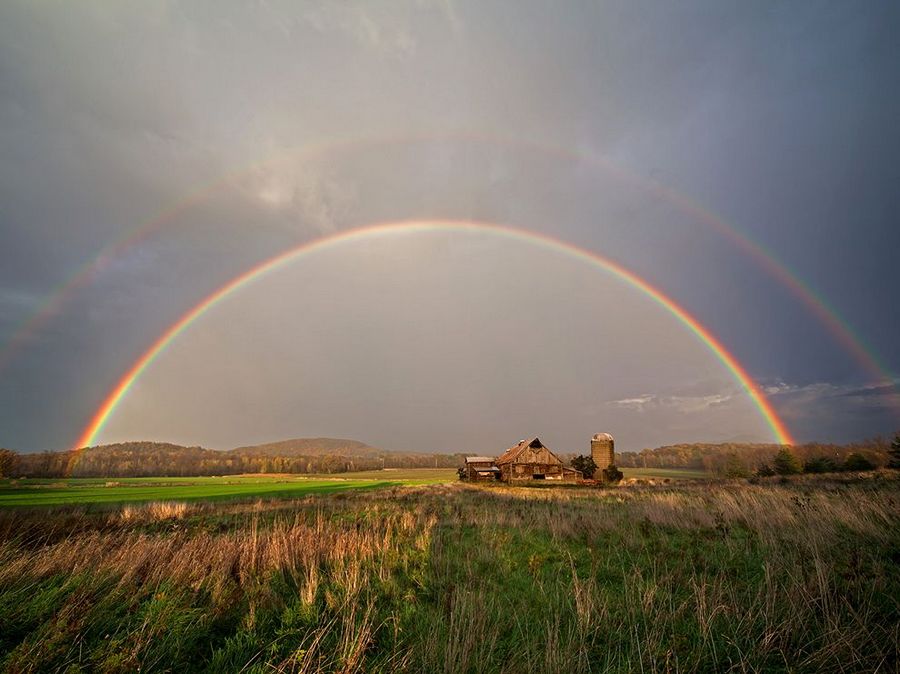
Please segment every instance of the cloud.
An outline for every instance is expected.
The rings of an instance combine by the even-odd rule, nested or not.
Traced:
[[[715,407],[721,406],[734,399],[734,394],[729,392],[698,396],[669,395],[644,394],[634,397],[611,401],[607,403],[609,406],[633,410],[642,412],[651,410],[669,409],[688,414],[703,412]]]
[[[354,183],[345,177],[340,179],[326,168],[288,160],[267,163],[255,169],[239,182],[239,189],[248,197],[265,208],[305,225],[310,225],[320,234],[334,233],[353,209],[357,200]]]
[[[798,439],[802,441],[821,440],[844,442],[891,432],[900,426],[900,393],[897,389],[898,379],[891,382],[849,383],[817,382],[800,385],[781,382],[766,387],[766,391],[779,414],[788,424]]]
[[[862,384],[840,384],[820,382],[803,385],[791,385],[782,382],[765,388],[766,393],[773,397],[780,406],[785,406],[789,413],[797,413],[801,407],[829,405],[834,406],[877,409],[900,409],[900,392],[898,388],[900,380],[896,379],[891,382],[885,382]]]

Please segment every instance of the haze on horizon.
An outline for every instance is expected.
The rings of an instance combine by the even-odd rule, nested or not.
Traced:
[[[288,247],[366,224],[420,219],[481,221],[525,228],[613,258],[675,299],[712,331],[761,386],[798,440],[847,441],[899,429],[900,328],[896,253],[900,248],[900,91],[896,88],[900,7],[886,3],[603,2],[590,5],[532,2],[290,3],[37,3],[15,0],[0,7],[0,354],[35,312],[103,249],[165,212],[168,216],[107,258],[0,369],[0,446],[26,451],[68,448],[125,371],[177,319],[229,280]],[[648,297],[604,271],[536,244],[479,233],[412,232],[345,243],[310,254],[226,298],[172,343],[137,382],[101,433],[100,440],[152,439],[223,448],[300,436],[352,437],[387,449],[496,452],[531,434],[562,451],[578,451],[593,432],[610,431],[624,450],[689,441],[771,441],[771,432],[742,388],[698,338]],[[683,207],[687,201],[709,211],[770,253],[840,315],[882,365],[881,378],[866,370],[810,310],[722,231]]]

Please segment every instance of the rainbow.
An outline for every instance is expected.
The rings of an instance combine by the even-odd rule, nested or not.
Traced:
[[[661,290],[618,263],[601,255],[540,233],[498,224],[462,221],[409,221],[376,224],[345,231],[305,243],[271,258],[242,273],[202,300],[160,335],[120,379],[94,414],[74,445],[74,450],[93,445],[106,423],[137,380],[166,348],[193,323],[236,291],[303,256],[367,238],[401,234],[429,232],[483,232],[520,241],[534,243],[585,262],[604,270],[644,293],[674,316],[707,346],[746,390],[779,444],[795,444],[791,434],[758,386],[739,362],[712,333],[687,311]]]
[[[386,146],[432,142],[474,142],[504,147],[519,148],[586,164],[603,170],[626,184],[659,198],[687,216],[708,226],[722,235],[783,286],[827,328],[828,332],[860,365],[875,381],[895,386],[895,378],[840,314],[780,262],[774,255],[706,208],[666,186],[620,167],[601,157],[527,140],[467,133],[451,136],[421,135],[417,136],[327,140],[297,149],[285,150],[270,157],[231,171],[205,184],[102,249],[97,256],[80,267],[68,280],[54,288],[43,303],[16,329],[0,352],[0,370],[6,366],[31,337],[56,315],[68,299],[105,269],[110,260],[146,239],[155,231],[176,220],[178,216],[204,201],[238,177],[288,156],[300,155],[307,158],[349,151]]]

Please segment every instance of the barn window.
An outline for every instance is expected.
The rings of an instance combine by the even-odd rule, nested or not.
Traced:
[[[537,480],[541,480],[545,479],[545,475],[541,473],[537,473],[533,474],[533,479]]]

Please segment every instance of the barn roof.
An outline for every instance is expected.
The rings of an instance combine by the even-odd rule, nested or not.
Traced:
[[[514,446],[506,450],[503,455],[496,460],[497,465],[515,461],[520,454],[528,448],[537,449],[545,448],[554,456],[556,455],[548,448],[536,437],[523,440]]]
[[[473,456],[469,457],[466,457],[465,460],[466,463],[475,463],[488,462],[492,462],[495,460],[491,457],[477,456]]]

